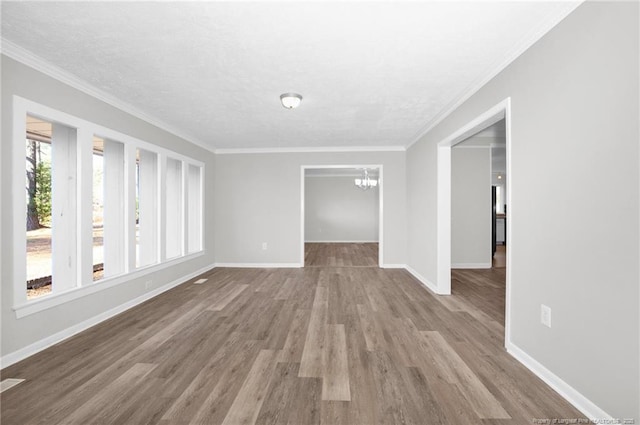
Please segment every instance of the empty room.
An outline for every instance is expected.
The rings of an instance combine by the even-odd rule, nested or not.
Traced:
[[[5,424],[350,424],[464,424],[640,423],[640,5],[638,1],[569,1],[117,2],[1,1],[0,288],[0,423]]]

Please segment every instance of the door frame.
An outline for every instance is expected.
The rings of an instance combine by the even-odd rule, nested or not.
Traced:
[[[384,263],[383,259],[384,255],[384,237],[383,239],[384,219],[383,207],[384,203],[384,193],[383,164],[348,164],[346,165],[302,165],[300,172],[301,203],[300,212],[300,221],[301,225],[300,232],[300,267],[304,267],[305,263],[305,171],[309,169],[360,169],[364,168],[371,169],[377,169],[379,173],[378,180],[378,206],[379,210],[378,221],[378,265],[381,269]]]
[[[505,118],[506,158],[506,188],[507,210],[510,216],[507,221],[506,238],[507,251],[506,256],[506,277],[505,316],[505,343],[510,340],[511,296],[511,260],[513,248],[513,233],[512,228],[514,213],[512,200],[511,157],[512,144],[511,139],[511,98],[507,98],[464,125],[437,144],[437,250],[437,285],[439,294],[446,295],[451,295],[451,152],[451,148],[471,136]]]

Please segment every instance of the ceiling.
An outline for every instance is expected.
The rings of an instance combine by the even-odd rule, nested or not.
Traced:
[[[440,1],[434,2],[31,2],[2,2],[2,34],[5,54],[7,45],[33,54],[128,107],[210,149],[349,147],[406,147],[448,111],[496,73],[576,7],[577,2],[475,2]],[[303,94],[301,107],[288,111],[279,104],[279,94],[291,91]]]

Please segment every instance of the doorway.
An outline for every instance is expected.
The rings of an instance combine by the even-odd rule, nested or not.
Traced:
[[[452,228],[451,243],[451,293],[472,311],[481,311],[497,323],[504,326],[505,306],[505,280],[506,254],[505,235],[505,191],[507,175],[506,171],[505,120],[502,119],[452,147],[452,187],[451,224]]]
[[[511,257],[510,252],[513,246],[512,227],[513,208],[510,203],[511,197],[512,185],[506,182],[506,178],[511,176],[510,167],[511,140],[510,131],[510,99],[506,99],[487,111],[440,142],[437,147],[437,274],[437,285],[438,293],[448,295],[452,292],[452,199],[452,148],[456,145],[492,126],[500,121],[504,120],[505,185],[504,190],[505,200],[504,204],[509,212],[509,217],[505,224],[505,244],[511,248],[505,254],[505,268],[500,272],[504,274],[504,287],[500,290],[504,295],[504,305],[505,343],[510,340],[510,295],[511,269],[510,265]],[[485,271],[492,272],[492,260]],[[466,270],[460,270],[460,274],[464,275],[470,272]],[[487,250],[491,246],[486,243]],[[487,207],[492,204],[487,201]],[[487,185],[491,181],[487,178]]]
[[[383,219],[383,193],[382,164],[366,164],[364,165],[310,165],[301,167],[301,256],[300,263],[302,267],[376,267],[383,263],[384,242],[382,237]]]

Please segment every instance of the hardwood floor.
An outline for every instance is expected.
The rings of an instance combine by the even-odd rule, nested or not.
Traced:
[[[497,268],[505,268],[506,266],[506,246],[504,245],[497,245],[495,254],[494,255],[492,259],[492,267]]]
[[[321,267],[325,266],[336,267],[378,267],[378,243],[305,243],[305,267]]]
[[[499,272],[477,273],[468,269],[454,274],[456,292],[450,297],[435,297],[404,270],[349,267],[314,267],[299,269],[216,269],[2,371],[2,377],[26,380],[0,394],[3,424],[365,424],[528,424],[535,418],[580,418],[580,413],[503,350],[502,299],[481,296],[481,292],[498,293]],[[201,284],[192,284],[200,277],[209,279]]]
[[[506,293],[505,280],[506,268],[493,268],[491,269],[452,269],[452,298],[471,306],[476,310],[484,313],[491,317],[495,322],[504,325],[505,319],[505,299]]]

